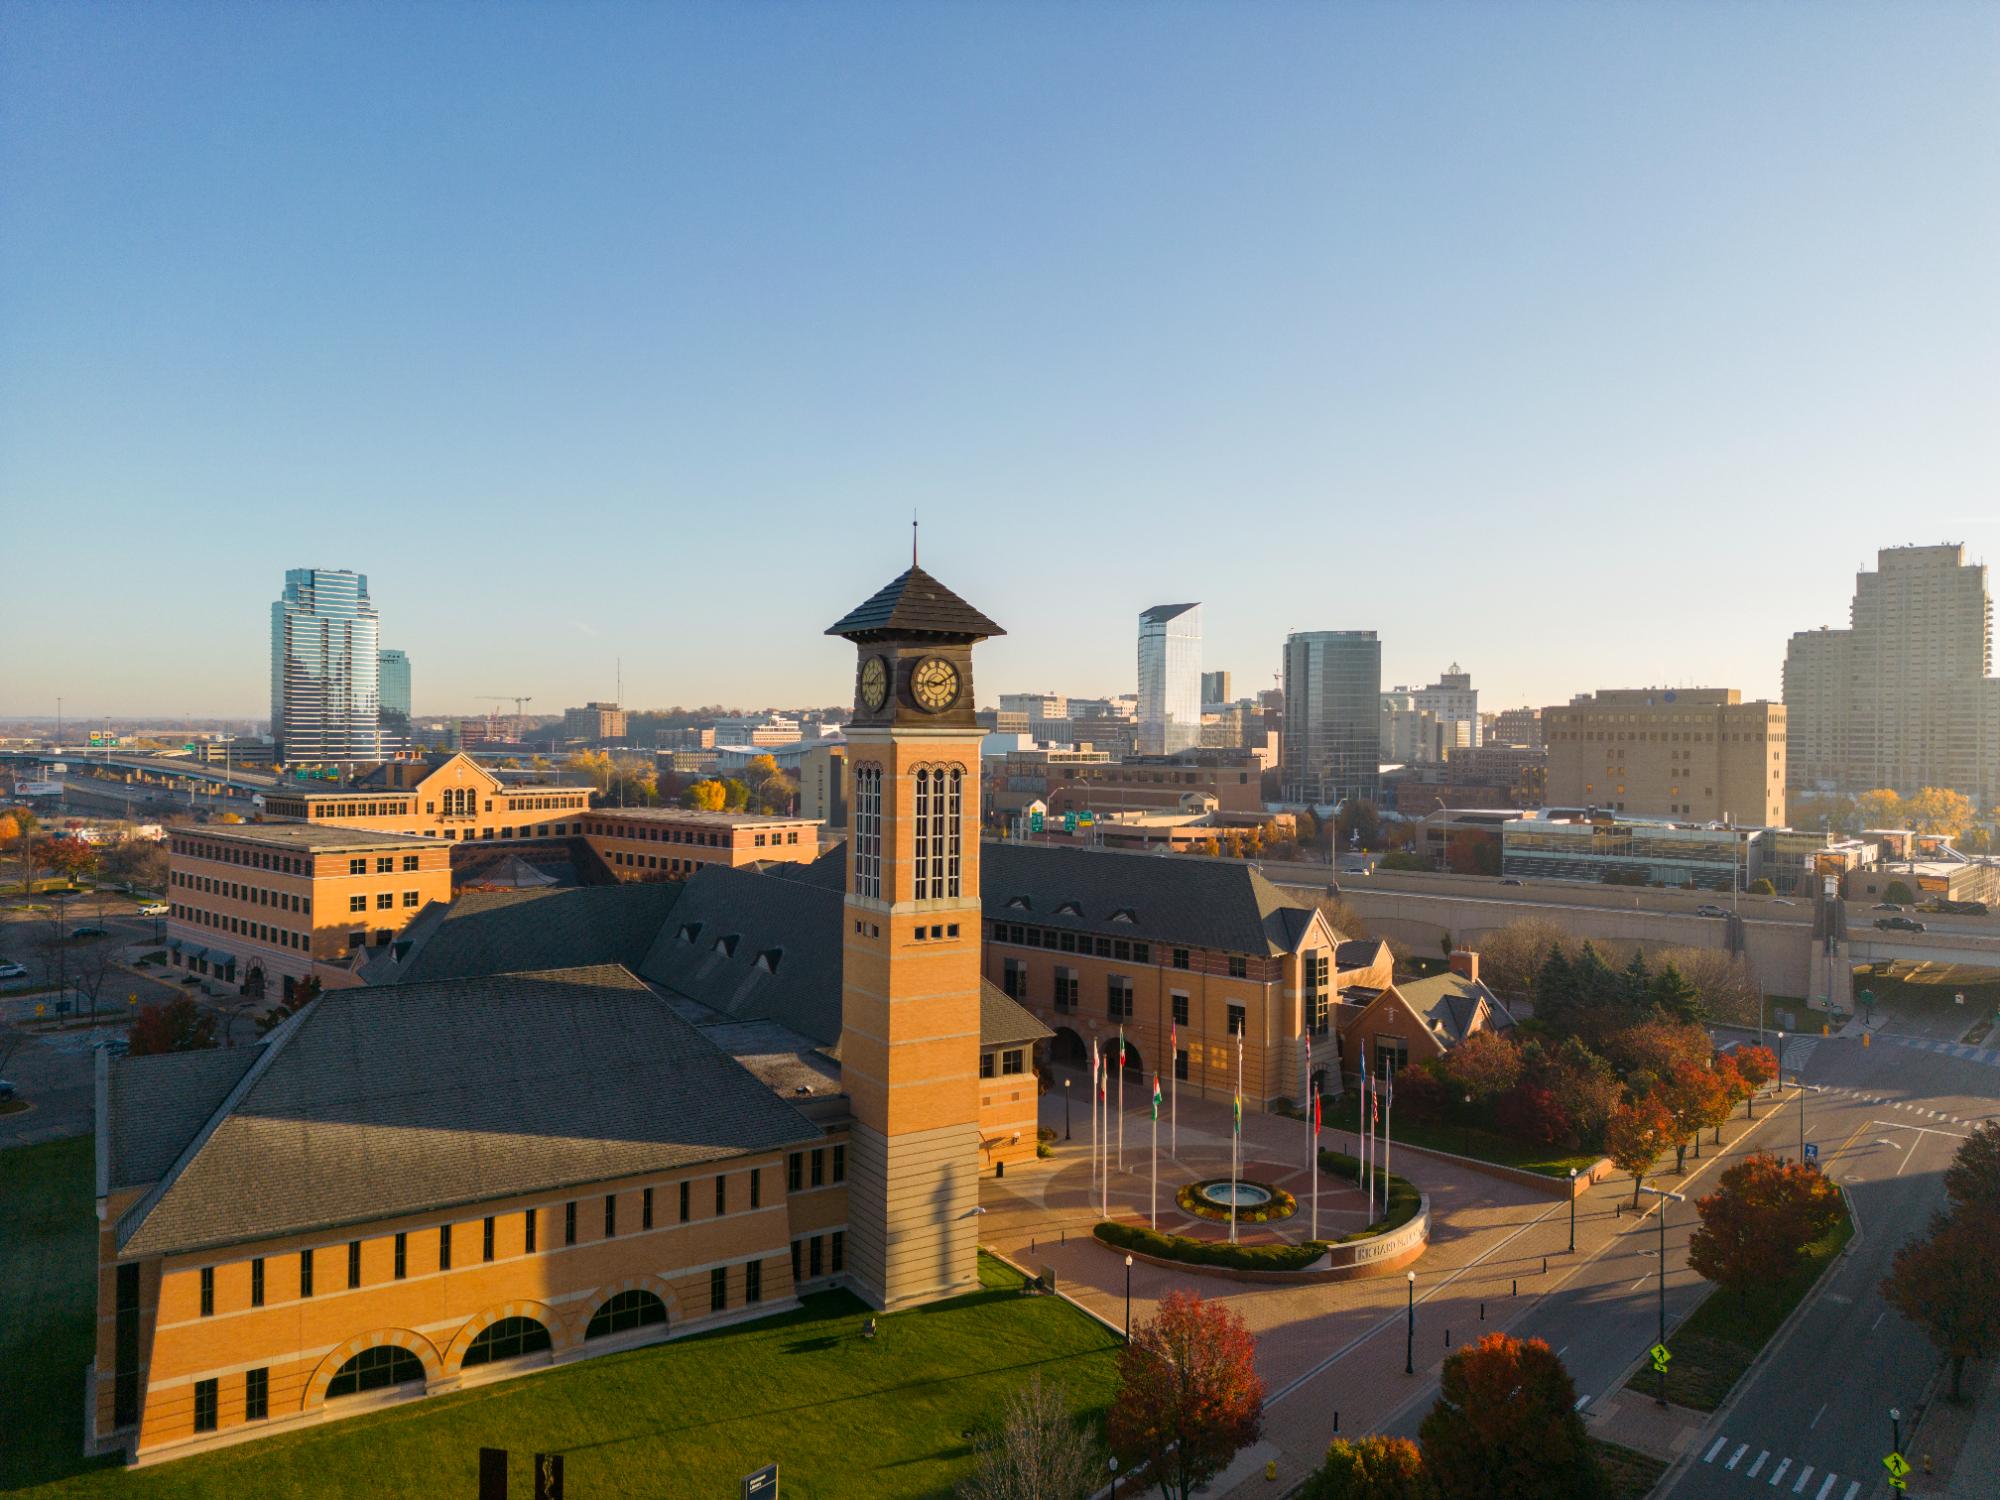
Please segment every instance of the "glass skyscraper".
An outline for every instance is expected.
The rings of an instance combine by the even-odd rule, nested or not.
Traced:
[[[272,605],[272,733],[282,760],[297,763],[375,762],[383,759],[380,678],[379,618],[368,593],[366,576],[349,570],[287,569],[282,597]]]
[[[411,691],[411,670],[407,653],[396,649],[384,649],[378,653],[378,667],[380,698],[380,719],[386,750],[393,752],[405,749],[410,745]]]
[[[1199,603],[1154,606],[1139,616],[1138,660],[1138,751],[1145,754],[1168,754],[1201,746],[1201,619]]]
[[[1381,650],[1375,631],[1318,631],[1292,633],[1286,640],[1283,659],[1284,719],[1281,743],[1281,790],[1286,801],[1326,804],[1345,799],[1374,800],[1379,794],[1381,691]]]

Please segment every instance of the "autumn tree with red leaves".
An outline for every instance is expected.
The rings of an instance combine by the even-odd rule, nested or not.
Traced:
[[[1437,1493],[1455,1500],[1536,1500],[1557,1495],[1569,1500],[1599,1500],[1608,1490],[1576,1405],[1575,1387],[1562,1364],[1543,1341],[1493,1333],[1449,1356],[1442,1367],[1439,1399],[1419,1428],[1424,1467]]]
[[[1754,1093],[1776,1078],[1778,1070],[1776,1057],[1771,1048],[1760,1044],[1737,1047],[1733,1053],[1738,1072],[1752,1092],[1746,1098],[1746,1114],[1754,1119]]]
[[[1992,1273],[1993,1248],[2000,1243],[2000,1206],[1989,1202],[1955,1207],[1951,1212],[1932,1215],[1930,1238],[1905,1245],[1894,1257],[1891,1274],[1881,1283],[1882,1295],[1902,1316],[1921,1327],[1939,1351],[1952,1362],[1952,1400],[1962,1399],[1962,1372],[1967,1358],[1982,1358],[2000,1352],[2000,1281]]]
[[[1838,1223],[1844,1209],[1837,1187],[1813,1165],[1783,1163],[1766,1152],[1747,1157],[1722,1173],[1716,1191],[1696,1201],[1700,1222],[1689,1239],[1688,1264],[1707,1279],[1741,1296],[1748,1288],[1780,1281],[1797,1269],[1807,1247]]]
[[[1621,1106],[1613,1112],[1606,1128],[1606,1154],[1616,1166],[1632,1175],[1634,1180],[1634,1208],[1638,1206],[1641,1186],[1658,1155],[1673,1139],[1673,1122],[1667,1111],[1654,1098],[1646,1097]]]
[[[1947,1195],[1955,1205],[1962,1207],[1984,1204],[2000,1205],[2000,1123],[1988,1121],[1976,1127],[1955,1154],[1951,1166],[1946,1169],[1943,1180]]]
[[[1712,1070],[1725,1095],[1725,1109],[1733,1109],[1734,1104],[1748,1098],[1751,1093],[1751,1086],[1741,1073],[1733,1053],[1724,1052],[1716,1055],[1712,1062]],[[1721,1145],[1720,1128],[1722,1121],[1718,1119],[1715,1123],[1715,1144]]]
[[[1254,1340],[1239,1316],[1227,1306],[1178,1289],[1166,1297],[1154,1317],[1137,1325],[1119,1359],[1120,1387],[1107,1419],[1107,1435],[1113,1451],[1127,1466],[1144,1463],[1165,1496],[1188,1500],[1196,1487],[1223,1470],[1237,1453],[1261,1435],[1264,1387],[1254,1365]]]
[[[129,1054],[135,1056],[210,1049],[216,1046],[214,1017],[198,1008],[191,998],[181,995],[162,1005],[143,1006],[128,1032]]]
[[[1699,1130],[1709,1126],[1718,1126],[1727,1116],[1729,1105],[1727,1093],[1707,1063],[1675,1062],[1656,1089],[1655,1096],[1673,1120],[1677,1175],[1684,1172],[1686,1152],[1691,1139],[1699,1156]]]

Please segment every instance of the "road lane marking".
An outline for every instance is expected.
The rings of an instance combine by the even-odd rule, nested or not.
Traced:
[[[1786,1456],[1772,1473],[1769,1484],[1775,1487],[1780,1483],[1791,1462],[1790,1458]]]
[[[1809,1430],[1816,1427],[1818,1422],[1827,1408],[1827,1403],[1823,1403],[1809,1425]]]
[[[1807,1465],[1801,1472],[1793,1487],[1793,1494],[1801,1493],[1815,1471],[1813,1466]]]
[[[1586,1395],[1579,1397],[1572,1410],[1580,1411],[1588,1402],[1590,1398]]]
[[[1871,1325],[1870,1333],[1872,1333],[1886,1317],[1886,1309],[1883,1313],[1879,1314],[1874,1324]]]
[[[1630,1290],[1637,1290],[1656,1278],[1651,1273],[1639,1277]]]
[[[1854,1500],[1861,1488],[1860,1481],[1856,1480],[1851,1482],[1848,1488],[1843,1495],[1843,1500]]]
[[[1837,1479],[1837,1474],[1829,1472],[1826,1477],[1820,1489],[1815,1496],[1815,1500],[1824,1500]]]
[[[1747,1451],[1747,1443],[1741,1444],[1725,1465],[1726,1469],[1733,1470]]]
[[[1759,1456],[1746,1472],[1746,1477],[1754,1479],[1770,1456],[1769,1450],[1761,1450]]]
[[[1718,1453],[1726,1444],[1727,1440],[1726,1435],[1720,1435],[1715,1441],[1705,1455],[1703,1462],[1712,1462]]]

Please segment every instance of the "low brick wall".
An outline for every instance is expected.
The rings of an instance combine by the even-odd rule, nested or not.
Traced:
[[[1387,1275],[1403,1269],[1421,1256],[1427,1246],[1430,1218],[1430,1198],[1423,1194],[1417,1214],[1409,1222],[1396,1229],[1370,1239],[1328,1246],[1327,1255],[1311,1266],[1295,1271],[1254,1270],[1194,1263],[1150,1254],[1097,1239],[1099,1245],[1117,1255],[1129,1255],[1135,1260],[1188,1273],[1251,1284],[1291,1284],[1329,1282]]]
[[[1573,1181],[1434,1149],[1392,1142],[1392,1161],[1406,1151],[1421,1157],[1450,1162],[1476,1172],[1521,1185],[1559,1200],[1581,1195],[1593,1184],[1611,1177],[1617,1171],[1609,1158],[1600,1158]]]

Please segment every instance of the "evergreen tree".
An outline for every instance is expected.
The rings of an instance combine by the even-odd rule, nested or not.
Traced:
[[[1586,1011],[1599,1011],[1617,1004],[1622,995],[1622,982],[1620,976],[1606,964],[1592,942],[1585,940],[1573,965],[1579,1003]]]
[[[1560,943],[1552,945],[1536,973],[1534,985],[1535,1017],[1557,1033],[1566,1033],[1574,1029],[1578,1008],[1579,994],[1574,971]]]
[[[1627,1008],[1641,1015],[1652,1002],[1651,989],[1654,977],[1646,961],[1643,950],[1635,949],[1632,958],[1622,972],[1622,997]]]
[[[1673,1019],[1701,1025],[1707,1013],[1699,991],[1673,962],[1669,960],[1651,981],[1650,1002]]]

